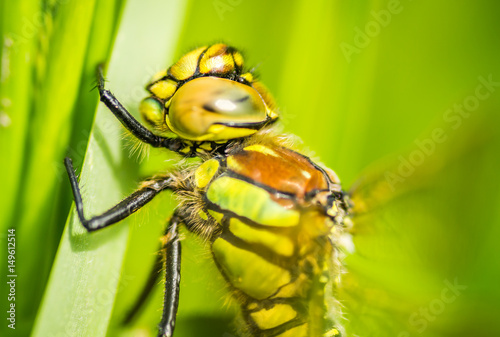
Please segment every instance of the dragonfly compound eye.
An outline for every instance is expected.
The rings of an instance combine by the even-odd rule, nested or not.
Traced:
[[[164,107],[163,109],[163,104],[156,99],[152,97],[148,97],[141,102],[139,109],[142,116],[145,121],[154,129],[161,129],[161,126],[165,124],[163,114]]]
[[[201,77],[189,81],[179,88],[171,100],[166,118],[166,122],[170,130],[185,139],[200,141],[219,141],[243,137],[253,134],[268,123],[270,119],[269,107],[259,93],[252,87],[232,80],[216,77]]]

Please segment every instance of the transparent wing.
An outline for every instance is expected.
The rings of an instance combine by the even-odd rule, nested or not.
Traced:
[[[448,135],[447,140],[425,153],[425,148],[413,148],[405,154],[381,161],[365,172],[350,192],[353,203],[353,225],[352,233],[355,251],[347,255],[344,261],[347,271],[343,278],[339,296],[346,312],[348,336],[468,336],[473,329],[475,336],[489,336],[500,331],[500,327],[491,310],[498,312],[497,300],[500,293],[494,282],[499,282],[498,265],[499,249],[495,238],[499,238],[498,209],[500,198],[498,172],[500,162],[498,152],[500,141],[497,120],[493,116],[477,120]]]

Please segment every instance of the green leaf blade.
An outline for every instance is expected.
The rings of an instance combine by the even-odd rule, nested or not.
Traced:
[[[68,220],[51,274],[48,286],[38,314],[33,336],[44,336],[57,335],[61,333],[78,336],[105,336],[108,330],[122,274],[122,267],[128,243],[129,227],[127,219],[109,228],[90,234],[82,227],[74,210]],[[107,74],[108,86],[132,113],[136,114],[138,101],[144,94],[143,87],[146,81],[145,74],[151,76],[151,69],[161,69],[174,44],[177,20],[165,21],[162,13],[169,12],[181,18],[183,6],[178,2],[158,4],[152,1],[148,3],[133,0],[127,3],[116,39]],[[123,128],[109,110],[102,103],[98,109],[92,130],[80,180],[84,202],[85,212],[88,217],[105,211],[134,189],[137,179],[138,165],[128,160],[128,149],[124,148],[124,142],[122,138]],[[158,29],[165,33],[165,41],[155,44],[148,38],[150,32]],[[138,7],[152,9],[137,16]]]

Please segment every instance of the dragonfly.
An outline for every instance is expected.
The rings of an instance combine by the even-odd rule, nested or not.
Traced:
[[[181,241],[178,233],[181,227],[203,238],[233,298],[239,304],[240,332],[244,336],[309,337],[336,337],[344,335],[340,306],[335,296],[342,271],[342,238],[349,234],[352,223],[350,214],[353,206],[349,194],[344,191],[335,172],[312,159],[295,145],[286,134],[280,134],[276,127],[280,113],[269,91],[245,66],[242,54],[234,47],[220,43],[193,49],[169,68],[155,75],[146,88],[150,95],[141,102],[139,109],[145,125],[136,120],[110,91],[105,88],[102,67],[98,72],[98,87],[100,99],[131,134],[147,145],[172,151],[185,158],[196,157],[200,159],[193,165],[181,165],[172,171],[158,174],[144,181],[137,190],[103,214],[91,217],[85,215],[82,197],[71,159],[65,161],[79,219],[88,232],[97,231],[119,222],[144,206],[160,193],[170,190],[180,200],[165,229],[162,244],[165,296],[158,336],[173,337],[180,294]]]

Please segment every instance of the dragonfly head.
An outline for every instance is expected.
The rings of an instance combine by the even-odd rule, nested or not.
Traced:
[[[222,44],[215,44],[208,47],[201,47],[186,54],[167,70],[156,75],[146,89],[152,94],[141,103],[140,111],[144,119],[157,135],[175,137],[191,141],[202,141],[224,143],[234,139],[250,136],[271,123],[277,120],[278,116],[274,101],[266,88],[248,72],[243,71],[243,57],[235,48]]]

